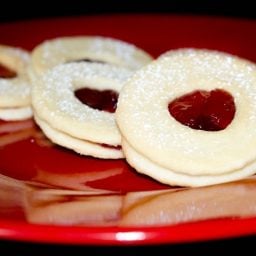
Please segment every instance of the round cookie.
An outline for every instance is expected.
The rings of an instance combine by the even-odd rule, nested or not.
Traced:
[[[32,110],[30,107],[30,85],[27,73],[27,68],[30,62],[30,56],[28,52],[22,49],[14,47],[4,45],[0,45],[0,65],[5,68],[9,70],[13,73],[11,77],[0,77],[0,119],[9,120],[19,120],[26,119],[32,116]]]
[[[170,52],[165,56],[158,59],[139,71],[128,81],[120,94],[116,116],[123,139],[124,152],[128,162],[139,171],[148,175],[164,183],[175,185],[200,186],[214,184],[239,179],[255,173],[254,167],[256,158],[256,132],[254,128],[256,124],[256,67],[253,63],[231,55],[215,51],[190,49],[183,49]],[[168,106],[170,102],[188,93],[198,90],[210,91],[217,89],[225,90],[233,96],[236,109],[233,120],[225,129],[218,131],[195,130],[178,122],[168,111]]]
[[[134,70],[138,69],[151,61],[152,57],[148,53],[132,44],[116,39],[98,36],[77,36],[75,37],[62,37],[45,41],[37,46],[35,48],[32,52],[31,77],[41,75],[49,69],[57,65],[69,62],[95,62],[112,64]]]
[[[84,155],[88,155],[99,158],[106,159],[117,159],[124,158],[124,156],[122,150],[118,148],[105,147],[99,144],[84,140],[78,139],[67,134],[59,131],[53,128],[39,118],[35,115],[34,117],[36,122],[40,127],[46,136],[53,142],[64,147],[71,149],[80,154]]]
[[[74,150],[82,154],[91,155],[102,158],[122,158],[123,156],[121,149],[117,147],[121,145],[121,138],[115,120],[115,114],[105,111],[98,110],[82,103],[79,99],[75,97],[75,91],[84,87],[98,91],[111,90],[119,93],[124,82],[134,73],[123,68],[105,64],[93,63],[69,63],[57,66],[41,77],[33,87],[32,94],[32,102],[37,122],[49,138],[58,144]]]

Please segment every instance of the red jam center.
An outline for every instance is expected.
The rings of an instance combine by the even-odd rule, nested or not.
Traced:
[[[169,103],[168,108],[171,115],[178,121],[184,125],[188,126],[194,129],[200,130],[211,131],[217,131],[225,129],[229,125],[233,119],[236,111],[235,106],[234,100],[231,94],[221,89],[216,89],[211,91],[199,90],[193,92],[182,96]]]
[[[92,108],[112,113],[114,113],[116,109],[117,105],[118,97],[118,93],[112,90],[105,90],[101,91],[93,89],[87,88],[82,88],[75,91],[75,95],[82,103],[87,105]]]
[[[5,79],[9,78],[13,78],[17,76],[17,73],[14,71],[8,68],[0,63],[0,78],[5,78]]]
[[[106,62],[98,60],[94,60],[87,58],[83,58],[85,59],[74,60],[76,61],[70,61],[73,62],[79,62],[77,63],[81,62],[94,63],[96,63],[105,64]]]
[[[107,144],[103,144],[105,143],[101,144],[99,144],[103,147],[112,149],[121,150],[122,148],[120,145],[116,146],[111,145]]]

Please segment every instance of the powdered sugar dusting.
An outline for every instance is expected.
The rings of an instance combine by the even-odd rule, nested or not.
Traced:
[[[4,78],[0,78],[0,106],[9,108],[13,107],[22,106],[28,106],[30,103],[30,90],[31,90],[29,81],[26,73],[28,65],[30,62],[30,56],[28,52],[20,48],[13,47],[4,45],[0,45],[0,61],[9,68],[13,69],[17,73],[17,77],[9,79]]]
[[[99,37],[95,37],[95,39],[93,43],[91,43],[89,48],[87,49],[90,51],[97,53],[98,55],[102,55],[106,52],[113,52],[114,55],[121,59],[131,67],[135,69],[141,68],[142,64],[137,58],[136,60],[135,54],[139,49],[133,45],[123,41],[115,39],[115,40],[109,38]]]
[[[118,81],[120,83],[120,87],[127,78],[131,76],[132,72],[121,68],[117,68],[113,66],[101,64],[91,63],[72,63],[59,66],[54,69],[49,77],[50,81],[45,81],[46,87],[45,94],[58,96],[56,98],[57,102],[57,106],[59,110],[69,114],[76,119],[80,121],[86,121],[90,122],[94,120],[106,122],[109,118],[109,114],[102,111],[96,110],[89,107],[79,102],[74,96],[73,91],[73,84],[74,80],[82,80],[85,78],[88,80],[101,77],[100,78]],[[62,78],[60,80],[60,73],[61,75]],[[54,93],[51,92],[54,90]]]
[[[15,79],[13,82],[7,80],[9,79],[0,79],[0,97],[4,96],[5,95],[7,97],[11,97],[13,96],[19,98],[25,98],[29,96],[30,94],[30,85],[25,81],[19,81],[19,79]]]
[[[46,120],[56,128],[79,139],[79,132],[83,138],[89,140],[94,141],[89,131],[100,131],[97,133],[103,133],[108,132],[115,134],[114,136],[118,137],[119,143],[120,145],[120,136],[116,126],[114,115],[115,114],[94,109],[82,103],[75,97],[74,92],[77,87],[91,86],[101,90],[114,88],[114,90],[120,91],[124,83],[133,73],[132,71],[123,68],[105,64],[80,62],[78,63],[70,63],[58,65],[44,75],[35,87],[36,95],[36,100],[32,102],[42,119]],[[109,136],[104,136],[107,141]]]
[[[47,69],[60,64],[67,62],[86,58],[98,61],[101,61],[132,69],[133,70],[140,68],[152,60],[152,57],[148,54],[134,45],[117,39],[98,36],[89,36],[81,37],[65,37],[48,40],[39,45],[32,54],[32,58],[34,58],[34,64],[45,71]]]
[[[256,158],[256,154],[253,149],[256,145],[256,132],[255,128],[256,122],[256,66],[250,62],[228,54],[215,51],[188,49],[181,49],[169,53],[161,57],[136,73],[126,85],[120,94],[117,112],[117,120],[122,133],[134,149],[160,165],[178,172],[188,173],[192,175],[230,172],[244,166],[249,162]],[[226,90],[234,96],[236,107],[236,115],[232,122],[224,131],[212,132],[194,130],[179,123],[171,116],[168,110],[168,103],[174,99],[195,90],[212,90],[217,88]],[[245,135],[243,129],[247,131]]]

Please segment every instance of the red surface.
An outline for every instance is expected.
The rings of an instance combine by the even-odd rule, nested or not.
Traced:
[[[97,35],[108,36],[124,40],[133,43],[147,51],[155,57],[164,52],[171,49],[185,47],[192,47],[222,50],[248,59],[256,62],[256,36],[255,32],[256,26],[255,21],[206,17],[155,15],[116,15],[114,16],[98,16],[52,19],[19,22],[4,24],[0,24],[0,43],[23,47],[29,50],[39,43],[46,39],[60,36],[83,35]],[[185,224],[150,228],[142,227],[119,228],[111,227],[101,227],[93,228],[87,227],[53,226],[29,224],[23,220],[21,214],[17,214],[10,218],[4,218],[0,214],[0,238],[16,240],[69,244],[96,244],[100,245],[107,244],[145,244],[178,243],[196,241],[201,241],[246,235],[256,234],[256,218],[238,219],[227,219],[211,220]],[[74,156],[69,151],[61,150],[55,147],[51,148],[37,148],[32,137],[7,148],[0,152],[0,172],[13,178],[31,180],[35,175],[35,166],[46,169],[50,172],[70,172],[67,163],[69,158]],[[128,191],[151,190],[163,188],[163,186],[147,178],[138,175],[129,169],[123,161],[101,161],[90,158],[83,159],[76,155],[77,159],[74,167],[77,173],[83,172],[84,160],[93,170],[108,168],[116,164],[125,171],[121,174],[114,176],[104,181],[100,180],[91,182],[90,187],[109,189],[123,193]],[[56,167],[53,157],[62,159],[60,166]],[[14,151],[18,152],[14,162],[12,156]]]
[[[142,175],[137,174],[124,160],[103,160],[90,157],[81,156],[69,150],[56,146],[47,147],[43,146],[40,146],[40,142],[37,141],[36,137],[33,133],[27,138],[7,145],[2,148],[0,146],[0,173],[7,176],[20,180],[33,181],[38,181],[42,183],[54,184],[56,177],[65,176],[68,181],[68,177],[77,176],[78,182],[82,182],[84,172],[87,174],[101,173],[103,175],[98,179],[91,178],[87,182],[85,174],[85,185],[97,189],[101,189],[110,190],[119,193],[124,193],[132,191],[141,191],[161,189],[167,188],[167,186],[156,182]],[[110,175],[107,174],[112,170],[116,171]],[[52,179],[46,177],[51,175]],[[3,138],[0,134],[0,140]],[[65,185],[68,189],[68,184]],[[16,161],[13,160],[15,157]]]

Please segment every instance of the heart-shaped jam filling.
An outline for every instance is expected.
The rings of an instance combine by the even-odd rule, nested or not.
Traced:
[[[171,115],[178,121],[184,125],[188,126],[194,129],[200,130],[211,131],[217,131],[225,129],[231,122],[233,120],[236,110],[233,96],[225,90],[220,89],[216,89],[211,91],[199,90],[194,91],[190,93],[184,95],[176,99],[169,103],[168,108]]]
[[[75,95],[82,103],[87,105],[92,108],[112,113],[114,113],[116,109],[117,105],[118,97],[118,93],[112,90],[102,90],[102,91],[94,89],[86,88],[82,88],[75,91]]]

